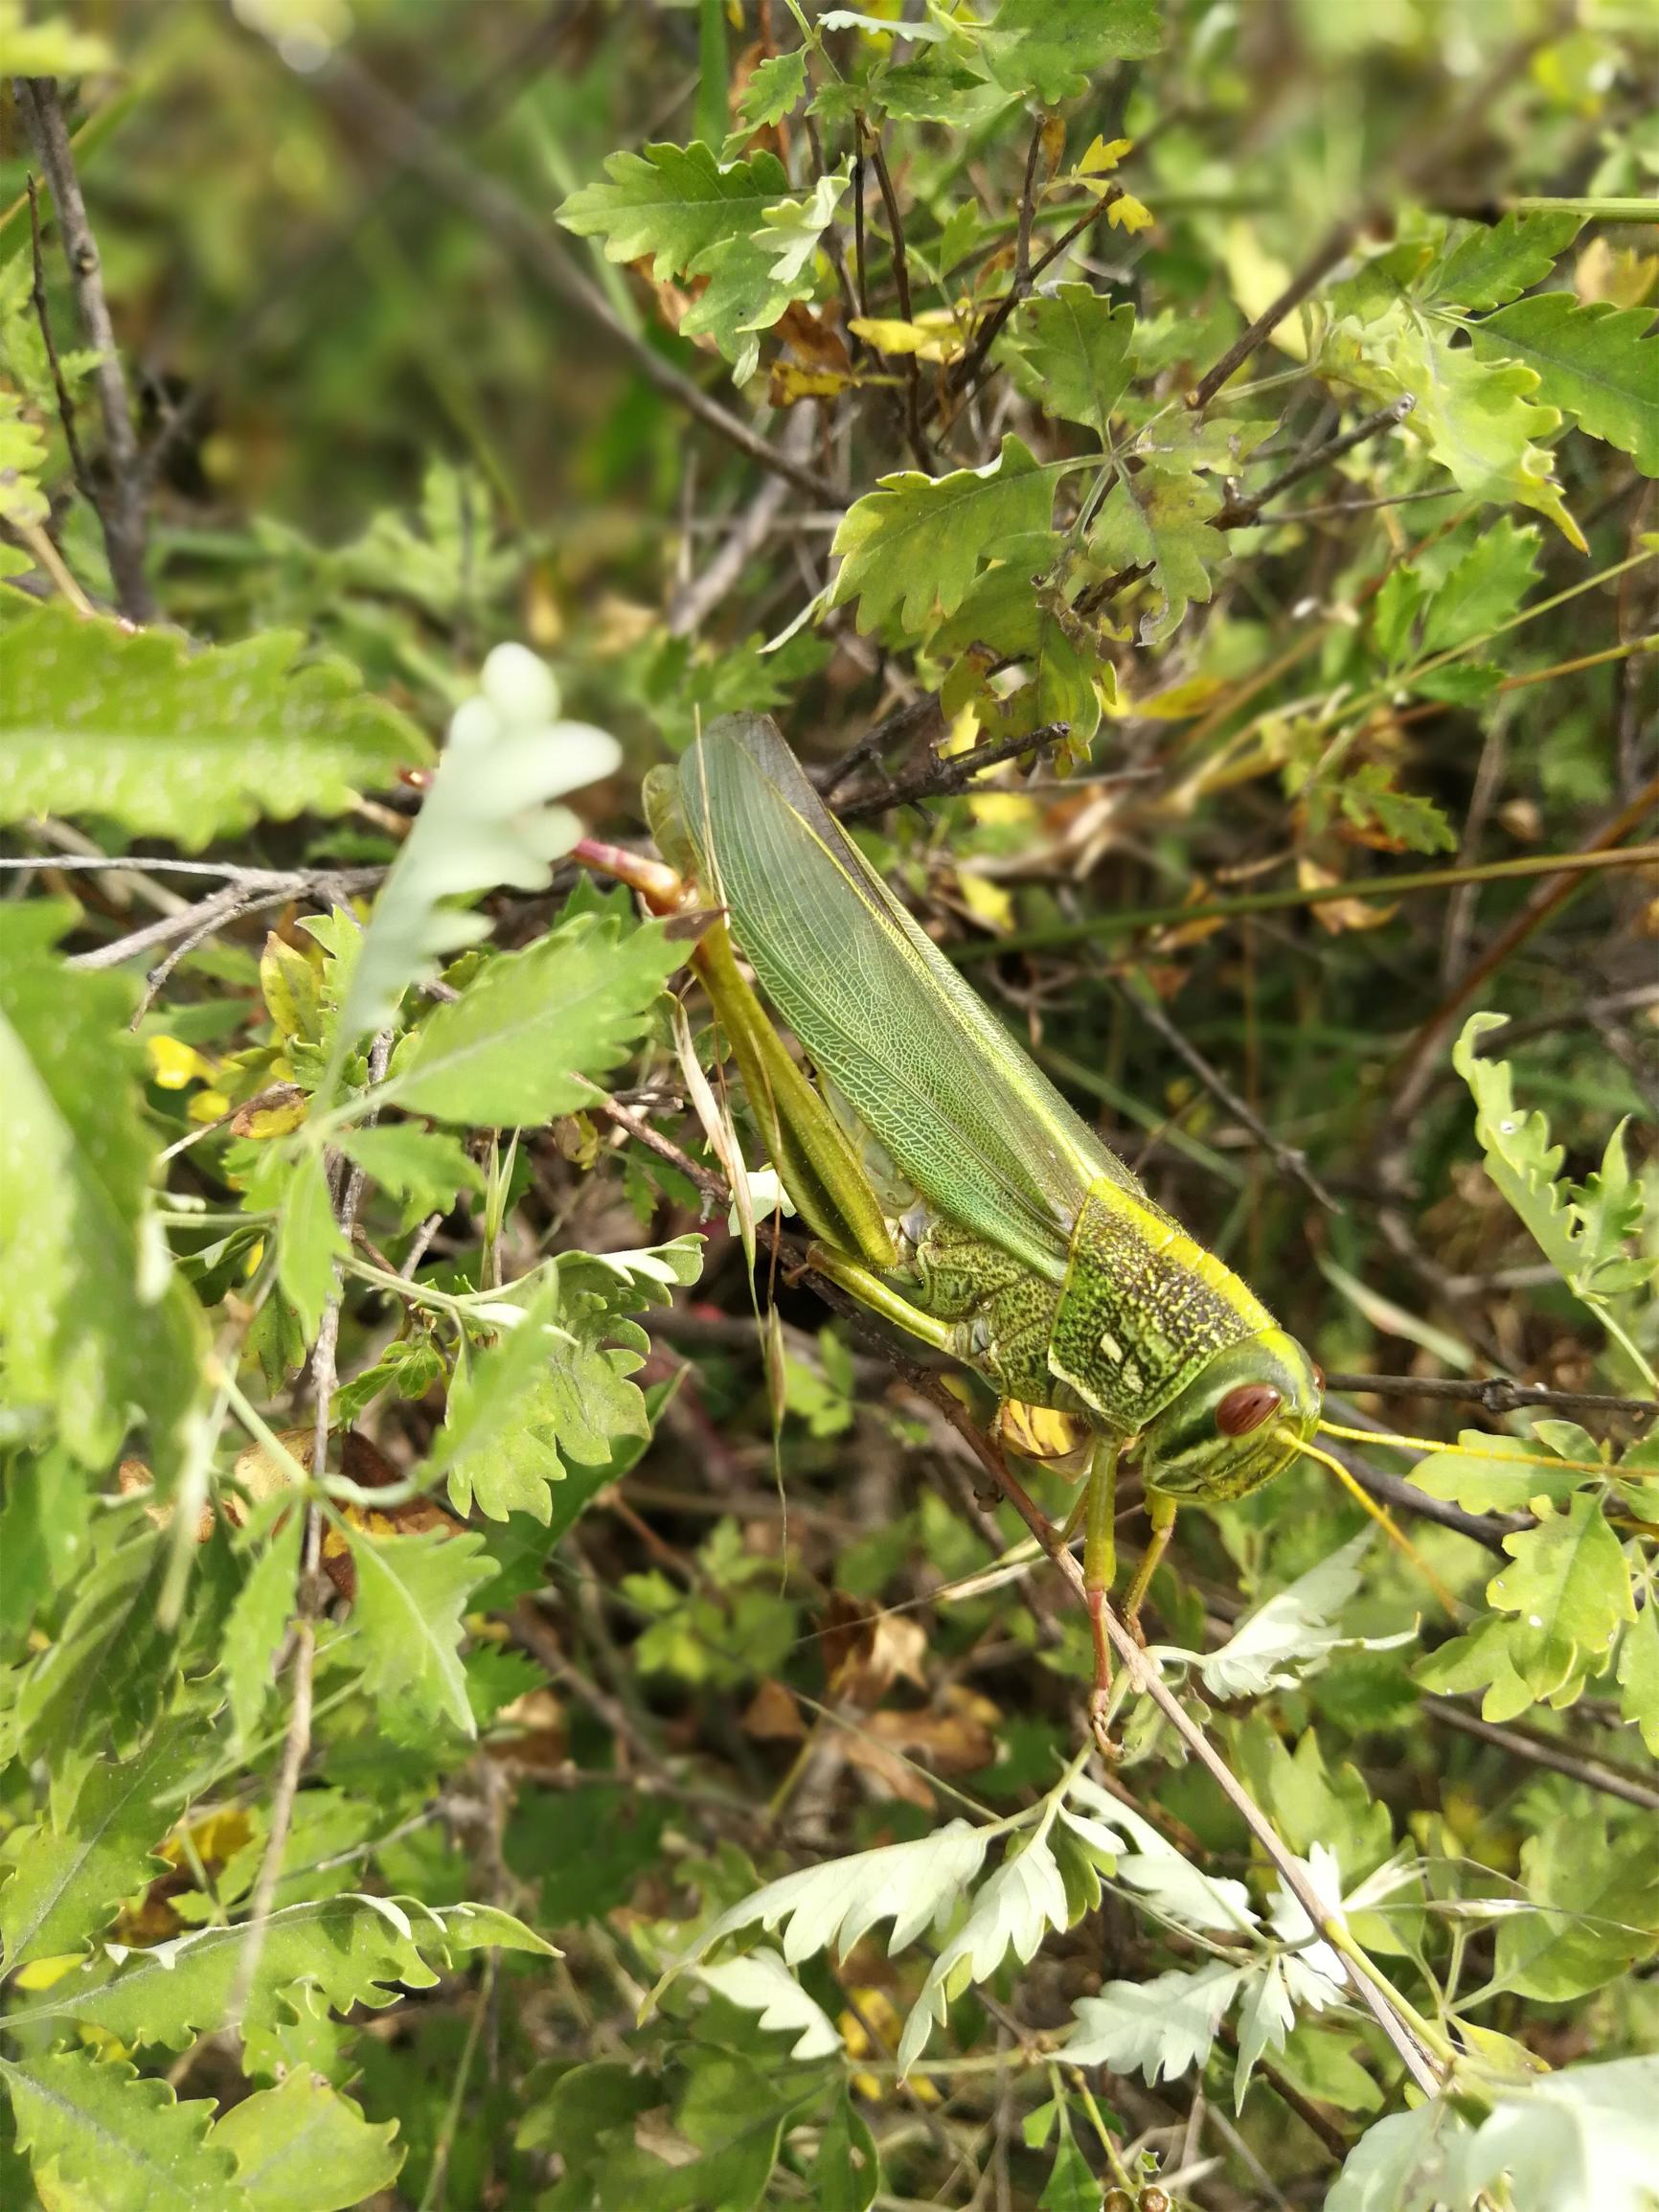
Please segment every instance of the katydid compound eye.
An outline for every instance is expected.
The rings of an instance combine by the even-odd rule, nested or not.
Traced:
[[[1283,1402],[1281,1393],[1269,1385],[1258,1383],[1241,1385],[1228,1392],[1216,1405],[1215,1416],[1216,1427],[1225,1436],[1239,1437],[1259,1427],[1279,1410]]]

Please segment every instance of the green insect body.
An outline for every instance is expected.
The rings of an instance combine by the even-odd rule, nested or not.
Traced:
[[[1076,1114],[914,922],[829,813],[774,725],[762,717],[729,717],[716,723],[647,798],[660,848],[727,917],[704,936],[695,961],[734,1048],[746,1093],[793,1202],[817,1238],[814,1262],[875,1310],[980,1372],[1004,1402],[1078,1417],[1102,1442],[1098,1465],[1135,1452],[1162,1541],[1177,1499],[1242,1496],[1280,1470],[1318,1424],[1321,1386],[1310,1359],[1235,1274],[1182,1229]],[[817,1087],[788,1053],[737,962],[733,941],[810,1061]],[[1109,1559],[1109,1511],[1102,1520],[1094,1565]]]

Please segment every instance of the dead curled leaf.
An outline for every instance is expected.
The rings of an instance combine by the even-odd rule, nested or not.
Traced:
[[[1392,920],[1398,911],[1398,903],[1359,899],[1336,899],[1316,903],[1310,910],[1320,926],[1332,935],[1352,931],[1365,931],[1378,928]],[[1342,880],[1334,872],[1303,855],[1297,862],[1298,882],[1305,889],[1324,889]]]
[[[784,1684],[774,1678],[767,1678],[760,1684],[742,1717],[740,1724],[745,1734],[758,1741],[801,1741],[807,1736],[807,1728],[795,1697]]]
[[[995,1760],[1000,1711],[991,1701],[961,1685],[951,1685],[937,1707],[906,1711],[888,1709],[871,1715],[843,1731],[848,1761],[905,1802],[929,1807],[935,1795],[912,1761],[921,1763],[936,1774],[946,1778],[977,1771]]]
[[[872,1711],[900,1675],[920,1687],[925,1686],[922,1665],[927,1637],[921,1624],[911,1616],[897,1614],[841,1591],[832,1592],[824,1616],[821,1644],[830,1694],[838,1702]]]

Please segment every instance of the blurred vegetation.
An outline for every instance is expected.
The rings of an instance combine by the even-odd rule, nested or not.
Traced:
[[[1659,1349],[1659,32],[1648,1],[982,0],[830,11],[782,1],[82,0],[71,11],[0,7],[0,630],[5,634],[0,990],[0,1407],[8,2201],[78,2207],[968,2208],[1026,2212],[1329,2204],[1333,2212],[1651,2212],[1659,2156],[1655,1379]],[[676,932],[569,857],[582,830],[647,851],[639,782],[725,712],[772,713],[889,882],[1154,1197],[1254,1288],[1330,1378],[1329,1449],[1241,1502],[1186,1515],[1148,1606],[1166,1699],[1122,1685],[1117,1763],[1089,1746],[1087,1622],[970,1448],[992,1408],[800,1278],[798,1243],[746,1258],[732,1159],[767,1213],[761,1145]],[[1336,1917],[1318,1931],[1286,1883],[1287,1857]],[[1119,1540],[1137,1559],[1148,1527],[1130,1485]]]

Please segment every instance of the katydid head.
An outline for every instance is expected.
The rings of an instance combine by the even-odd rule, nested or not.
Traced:
[[[1321,1418],[1322,1378],[1304,1348],[1284,1331],[1270,1327],[1216,1355],[1143,1432],[1139,1457],[1147,1488],[1169,1496],[1229,1499],[1245,1495],[1280,1471],[1295,1454],[1298,1440],[1311,1438]]]

